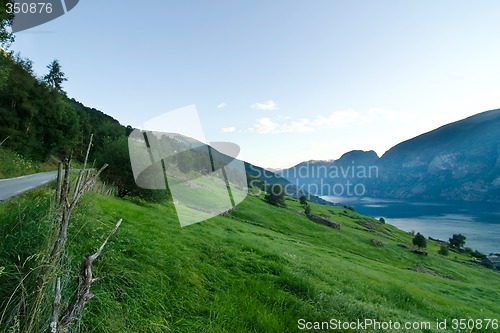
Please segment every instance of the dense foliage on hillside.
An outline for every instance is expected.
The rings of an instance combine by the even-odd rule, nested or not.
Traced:
[[[8,147],[24,156],[37,161],[46,161],[51,155],[61,158],[73,153],[75,159],[84,158],[85,148],[92,132],[95,136],[94,151],[98,151],[107,139],[115,139],[125,135],[125,128],[112,118],[97,110],[88,108],[73,100],[69,100],[63,92],[51,86],[43,80],[35,77],[32,67],[32,62],[18,55],[3,52],[0,58],[0,65],[3,73],[7,73],[6,79],[0,90],[0,132],[4,147]]]
[[[38,77],[34,74],[32,61],[12,52],[5,52],[15,38],[8,28],[12,25],[13,15],[7,13],[4,9],[11,0],[0,0],[0,21],[0,145],[8,148],[31,160],[41,162],[47,161],[51,157],[62,158],[71,155],[77,160],[81,160],[84,156],[87,144],[91,134],[95,135],[93,154],[94,159],[99,155],[106,141],[117,139],[126,135],[126,129],[114,119],[97,110],[88,108],[73,100],[68,99],[63,89],[63,84],[67,79],[59,62],[55,59],[47,66],[48,70],[42,77]]]
[[[0,10],[0,46],[4,47],[9,45],[13,40],[13,34],[8,31],[7,27],[8,27],[12,24],[13,16],[12,14],[9,15],[6,11],[2,10]],[[6,8],[6,4],[12,2],[12,0],[0,0],[0,5],[2,9]]]
[[[135,186],[129,161],[126,135],[133,130],[129,127],[125,128],[116,120],[100,111],[87,107],[73,99],[69,99],[63,89],[63,84],[67,79],[59,62],[55,60],[49,64],[47,73],[40,77],[35,76],[32,61],[12,52],[5,52],[15,38],[9,31],[13,17],[0,9],[0,82],[0,145],[25,159],[36,163],[61,160],[68,157],[80,162],[84,159],[90,137],[93,133],[93,141],[90,160],[96,168],[106,163],[111,164],[102,176],[105,181],[115,184],[121,196],[135,192],[142,192]],[[2,9],[10,1],[1,0]]]
[[[118,121],[98,110],[87,107],[73,99],[68,98],[62,88],[64,77],[61,67],[56,60],[48,66],[48,73],[42,78],[35,77],[31,61],[19,55],[2,51],[0,58],[0,71],[5,77],[0,77],[0,141],[3,148],[7,148],[34,162],[58,161],[70,156],[75,161],[80,162],[84,159],[90,138],[93,133],[92,148],[89,161],[97,168],[106,163],[110,165],[103,175],[103,180],[116,185],[121,196],[132,194],[152,195],[138,189],[134,182],[129,160],[126,135],[132,131],[132,127],[124,127]]]

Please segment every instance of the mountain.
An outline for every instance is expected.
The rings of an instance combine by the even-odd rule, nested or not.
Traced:
[[[282,170],[279,174],[296,184],[317,195],[350,196],[354,195],[401,199],[438,200],[500,201],[500,109],[480,113],[462,120],[448,124],[398,144],[389,150],[380,158],[372,151],[352,151],[345,154],[339,159],[334,161],[311,161],[301,163],[289,169]]]
[[[374,151],[364,151],[356,150],[344,154],[340,159],[332,161],[311,161],[303,162],[289,169],[282,170],[278,174],[305,191],[314,195],[341,196],[364,195],[366,191],[366,182],[374,183],[372,178],[378,176],[378,166],[376,166],[379,158]]]
[[[373,194],[382,196],[406,198],[419,197],[425,199],[438,199],[480,201],[485,200],[496,201],[500,200],[500,109],[481,113],[444,126],[401,143],[392,148],[381,157],[379,165],[382,170],[378,188],[373,188]]]

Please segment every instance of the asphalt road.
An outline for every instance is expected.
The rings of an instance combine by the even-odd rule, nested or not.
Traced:
[[[52,180],[57,178],[57,171],[51,171],[49,172],[45,172],[28,175],[23,176],[14,178],[6,179],[0,179],[0,201],[4,201],[14,196],[22,193],[28,190],[38,187],[51,181]]]

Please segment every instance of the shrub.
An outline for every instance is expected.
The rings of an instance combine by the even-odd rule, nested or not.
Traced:
[[[440,255],[447,256],[449,252],[449,250],[447,246],[443,244],[442,244],[438,252]]]
[[[420,249],[421,248],[425,248],[427,244],[424,236],[418,232],[414,237],[412,241],[412,243]]]

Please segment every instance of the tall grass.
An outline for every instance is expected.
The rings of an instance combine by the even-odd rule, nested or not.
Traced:
[[[52,231],[51,197],[44,188],[28,192],[22,196],[11,200],[0,206],[1,213],[0,222],[0,254],[0,266],[5,267],[1,280],[0,298],[1,302],[0,323],[4,324],[3,329],[10,327],[12,332],[16,332],[20,322],[35,321],[46,313],[47,309],[43,308],[43,300],[39,298],[36,288],[38,275],[43,267],[43,262],[48,249]],[[29,318],[25,317],[26,313],[30,313]]]
[[[338,231],[312,222],[304,214],[298,201],[288,200],[286,209],[266,204],[261,197],[250,196],[230,213],[181,229],[172,204],[147,204],[94,194],[84,196],[81,206],[74,214],[65,259],[73,272],[82,256],[93,252],[119,217],[125,221],[94,266],[94,274],[104,278],[93,287],[94,298],[90,302],[78,325],[79,332],[298,332],[298,319],[310,321],[326,321],[333,319],[346,321],[369,318],[381,321],[432,321],[457,318],[499,318],[500,274],[473,264],[465,255],[445,257],[438,255],[439,245],[429,241],[427,258],[402,247],[401,243],[411,244],[411,236],[391,226],[341,208],[311,204],[313,214],[322,214],[342,226]],[[8,225],[16,233],[3,232],[1,237],[12,236],[11,245],[1,246],[0,266],[6,268],[0,278],[2,307],[11,294],[21,276],[16,270],[20,263],[43,247],[42,236],[32,222],[31,229],[12,228],[23,215],[23,221],[36,220],[46,211],[41,207],[50,200],[42,199],[37,209],[34,198],[44,198],[43,191],[23,198],[18,203],[10,202],[0,205],[2,212],[1,229]],[[22,232],[27,245],[11,248]],[[356,222],[364,219],[375,227],[372,231]],[[69,276],[66,283],[69,290],[74,284],[74,277]],[[382,240],[384,246],[374,246],[370,239]],[[423,268],[420,272],[411,270],[417,263]],[[483,332],[497,332],[492,328]]]
[[[0,161],[2,161],[0,164],[0,179],[10,178],[24,175],[39,172],[47,171],[56,169],[56,163],[43,163],[32,161],[23,157],[15,152],[8,149],[0,146]]]
[[[46,330],[52,332],[67,332],[66,328],[83,309],[89,295],[85,292],[85,287],[80,286],[80,279],[84,277],[80,271],[78,291],[83,294],[77,293],[73,274],[78,273],[79,269],[73,269],[74,263],[67,254],[67,237],[66,227],[70,221],[72,212],[79,202],[81,194],[94,187],[96,193],[110,193],[113,189],[101,183],[95,184],[95,177],[88,172],[81,172],[78,177],[69,174],[69,163],[66,163],[64,179],[61,192],[56,196],[45,188],[39,189],[9,201],[1,208],[5,211],[0,222],[0,239],[4,239],[0,248],[1,254],[0,264],[6,263],[1,267],[5,274],[3,286],[5,287],[0,293],[0,327],[13,333],[18,332],[28,333]],[[69,307],[74,294],[75,300],[76,307]],[[59,304],[59,299],[68,300],[67,303]],[[89,276],[90,263],[84,275]],[[88,283],[92,284],[91,277]]]

